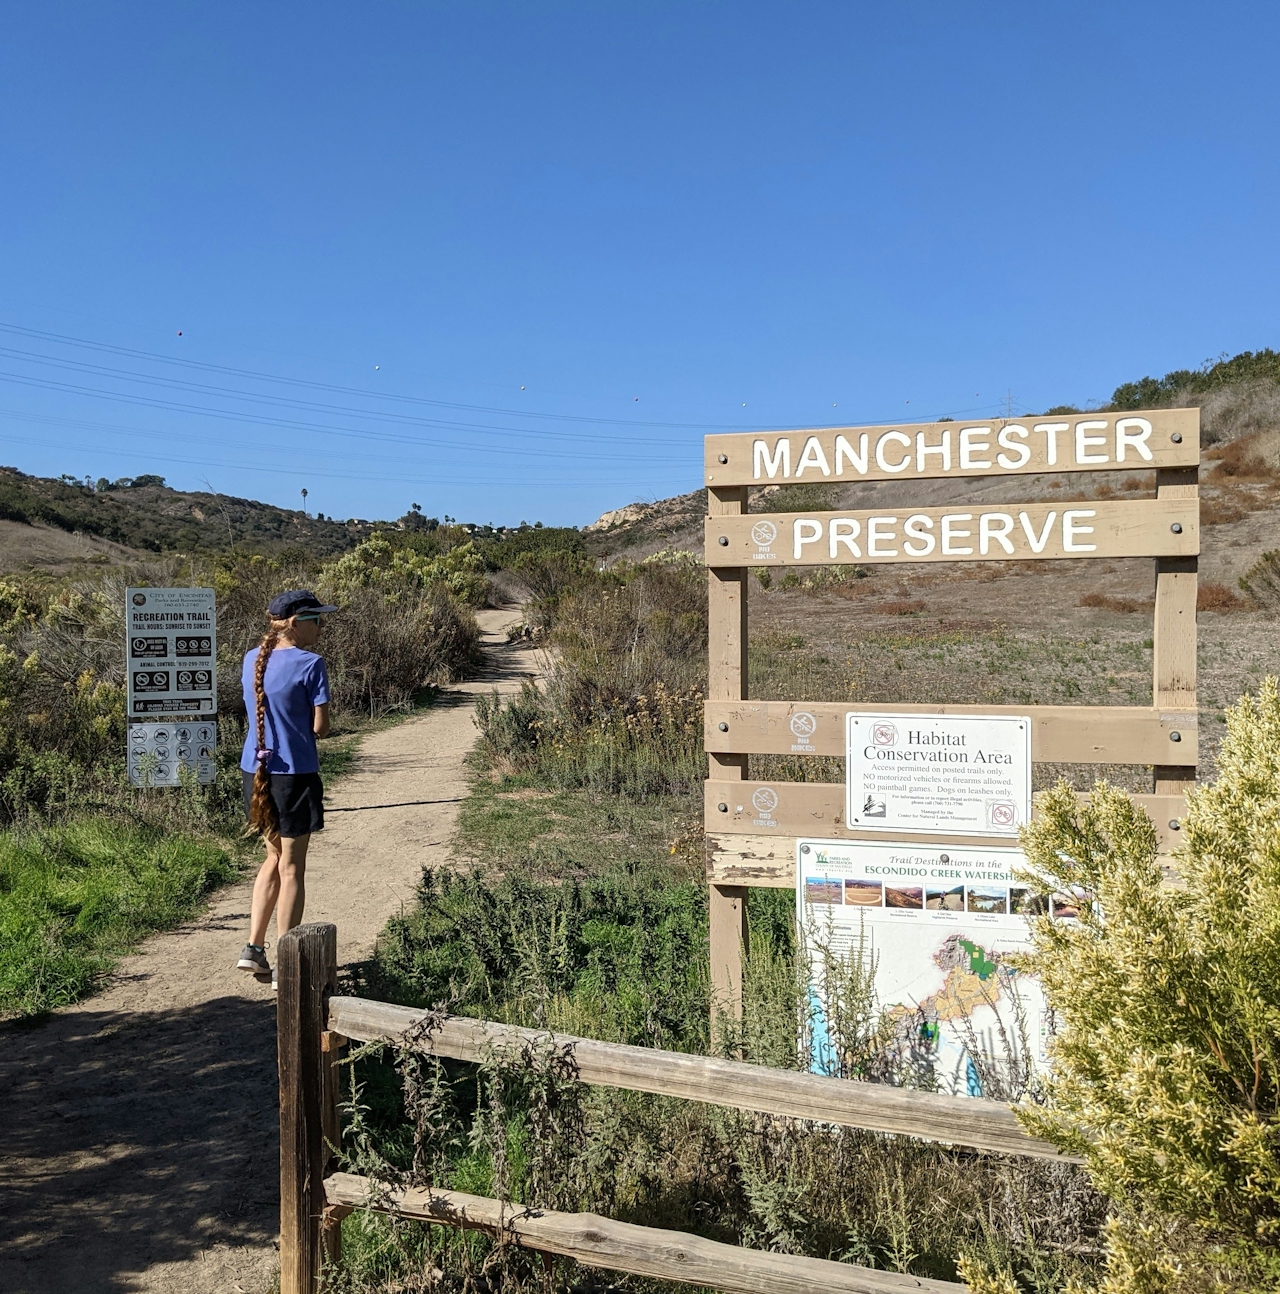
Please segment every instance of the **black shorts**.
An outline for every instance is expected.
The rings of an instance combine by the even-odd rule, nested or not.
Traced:
[[[323,786],[319,773],[301,774],[270,774],[270,792],[277,812],[279,836],[295,839],[324,829]],[[249,814],[255,774],[242,770],[243,795],[246,818]]]

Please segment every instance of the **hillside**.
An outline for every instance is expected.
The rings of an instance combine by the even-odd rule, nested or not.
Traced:
[[[1254,513],[1272,513],[1280,503],[1280,353],[1267,350],[1245,353],[1191,370],[1181,370],[1120,385],[1102,411],[1165,407],[1200,407],[1205,465],[1201,472],[1202,521],[1206,527],[1237,524]],[[1067,473],[986,480],[889,481],[769,486],[752,492],[751,511],[763,511],[947,505],[962,499],[979,504],[1050,498],[1066,501],[1108,497],[1123,488],[1148,494],[1154,485],[1150,474],[1104,473]],[[706,492],[699,490],[650,503],[635,503],[605,514],[585,530],[589,549],[595,556],[640,558],[666,547],[700,551]],[[1254,524],[1270,534],[1268,548],[1277,546],[1273,524]],[[1081,412],[1069,404],[1046,410],[1045,414]]]
[[[0,524],[0,559],[0,565],[13,570],[29,565],[54,566],[81,560],[126,560],[141,553],[206,552],[242,545],[261,552],[300,545],[316,556],[334,555],[352,547],[371,523],[325,519],[251,500],[207,492],[186,492],[170,489],[158,475],[87,484],[68,477],[55,479],[32,476],[10,467],[0,467]],[[74,542],[59,538],[50,531],[76,537]]]

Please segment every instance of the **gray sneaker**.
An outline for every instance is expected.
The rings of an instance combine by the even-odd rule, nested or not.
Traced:
[[[236,967],[260,975],[266,975],[272,971],[264,950],[251,944],[246,944],[243,949]]]

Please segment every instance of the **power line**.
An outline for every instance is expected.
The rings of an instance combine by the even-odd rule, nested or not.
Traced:
[[[734,431],[753,430],[753,426],[670,422],[607,418],[585,415],[557,414],[460,403],[345,386],[214,364],[187,358],[181,358],[28,328],[15,324],[0,322],[0,331],[154,362],[191,368],[245,378],[394,402],[544,420],[579,422],[634,427],[638,426],[710,431]]]

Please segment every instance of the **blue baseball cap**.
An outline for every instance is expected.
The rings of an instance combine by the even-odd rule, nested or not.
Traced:
[[[270,602],[267,609],[270,616],[276,619],[287,619],[300,613],[325,614],[336,612],[338,607],[321,603],[313,593],[307,590],[287,590],[275,596]]]

